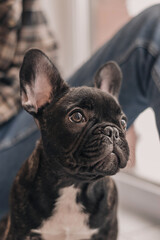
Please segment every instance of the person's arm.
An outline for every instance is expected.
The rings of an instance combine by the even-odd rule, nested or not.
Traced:
[[[15,52],[17,45],[17,32],[19,28],[21,19],[22,9],[22,0],[9,0],[3,1],[1,0],[0,3],[0,70],[1,72],[6,71],[12,62]],[[1,75],[3,75],[2,72]]]
[[[0,125],[1,125],[16,115],[20,108],[19,77],[19,69],[21,65],[23,58],[25,52],[30,48],[38,48],[45,52],[55,63],[57,55],[57,44],[53,35],[50,31],[47,21],[44,15],[42,9],[40,0],[7,0],[9,1],[0,0]],[[2,8],[3,10],[6,13],[2,13]]]
[[[15,95],[16,95],[17,84],[17,80],[13,77],[8,76],[8,72],[10,68],[12,65],[17,46],[17,34],[19,30],[21,22],[22,8],[22,0],[0,0],[0,125],[6,122],[13,116],[17,113],[19,106],[17,103],[18,99]]]

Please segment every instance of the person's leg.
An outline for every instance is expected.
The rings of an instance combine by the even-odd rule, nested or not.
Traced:
[[[4,125],[0,127],[0,219],[7,213],[8,209],[9,194],[12,183],[15,176],[17,172],[25,160],[26,160],[33,150],[36,140],[41,136],[34,121],[32,116],[22,110],[19,114]]]
[[[123,109],[126,114],[128,118],[128,128],[140,113],[145,109],[150,106],[150,102],[149,93],[152,90],[148,88],[154,86],[150,83],[154,81],[151,75],[152,69],[154,68],[154,64],[156,60],[160,54],[160,17],[160,5],[156,5],[146,10],[139,15],[134,18],[127,24],[107,43],[94,54],[74,75],[70,77],[68,81],[71,86],[79,86],[84,85],[93,86],[93,78],[95,73],[101,65],[110,60],[114,60],[118,62],[122,70],[123,74],[123,80],[120,94],[119,99]],[[157,102],[160,97],[160,92],[157,96]],[[160,85],[160,79],[158,80]]]
[[[149,91],[150,107],[154,110],[156,123],[158,129],[159,135],[160,137],[160,55],[159,57],[156,61],[152,70],[152,77],[153,81],[149,84],[151,84],[151,86],[149,86],[150,92]]]

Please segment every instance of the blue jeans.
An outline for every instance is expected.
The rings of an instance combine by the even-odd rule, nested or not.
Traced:
[[[146,10],[126,24],[113,38],[98,50],[73,76],[68,79],[69,84],[72,86],[77,86],[84,85],[93,86],[93,77],[98,68],[108,60],[114,60],[118,62],[123,72],[123,80],[119,100],[125,113],[128,118],[128,127],[130,126],[140,113],[148,107],[152,107],[155,113],[158,132],[160,133],[160,16],[160,5],[156,5]],[[0,127],[0,219],[8,210],[8,200],[10,188],[17,171],[25,160],[31,153],[40,134],[32,118],[29,114],[22,110],[19,114],[4,125]]]

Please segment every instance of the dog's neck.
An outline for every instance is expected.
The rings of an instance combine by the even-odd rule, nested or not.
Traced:
[[[38,175],[43,177],[51,186],[57,186],[57,188],[61,188],[73,185],[78,186],[82,185],[84,182],[77,179],[68,173],[62,166],[59,162],[59,159],[56,154],[48,157],[46,151],[45,153],[42,141],[41,139],[36,149],[37,154],[38,158]]]

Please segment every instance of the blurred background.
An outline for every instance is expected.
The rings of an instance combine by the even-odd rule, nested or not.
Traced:
[[[63,77],[66,79],[79,67],[104,43],[108,40],[127,22],[134,16],[144,9],[154,4],[160,3],[160,0],[44,0],[42,3],[51,27],[59,44],[59,67]],[[130,218],[130,213],[122,211],[125,218],[122,222],[128,224],[128,219],[132,219],[130,223],[131,228],[128,226],[133,235],[128,238],[122,225],[122,239],[135,239],[156,240],[160,239],[160,224],[154,231],[152,227],[145,237],[141,235],[134,238],[134,231],[141,230],[148,226],[155,226],[153,222],[160,223],[160,151],[159,138],[156,129],[154,115],[152,109],[148,109],[140,115],[128,132],[128,137],[131,155],[130,160],[126,169],[115,177],[119,191],[121,209],[128,208],[132,211],[132,217]],[[137,214],[143,218],[137,220]],[[147,222],[143,219],[149,219]]]

